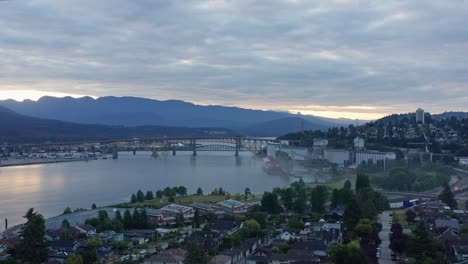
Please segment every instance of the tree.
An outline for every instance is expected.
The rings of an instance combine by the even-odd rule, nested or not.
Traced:
[[[70,224],[68,220],[66,218],[62,221],[62,225],[60,225],[64,228],[70,228]]]
[[[410,255],[415,257],[418,259],[423,259],[426,257],[434,257],[437,250],[436,249],[435,244],[433,240],[432,235],[428,227],[425,222],[419,221],[412,233],[412,237],[409,243],[408,248]]]
[[[347,244],[333,244],[330,250],[329,256],[333,263],[338,264],[364,264],[368,262],[364,253],[360,247],[359,241],[353,241]]]
[[[77,254],[71,253],[70,255],[65,262],[65,264],[83,264],[83,260],[82,256]]]
[[[311,200],[310,200],[312,207],[312,211],[316,213],[322,213],[326,210],[324,206],[327,199],[328,194],[327,189],[325,186],[321,185],[317,185],[312,189],[311,194]]]
[[[162,190],[158,190],[157,192],[156,190],[156,198],[162,198],[164,196],[164,192]]]
[[[199,228],[200,226],[200,217],[199,210],[197,209],[195,209],[193,221],[193,228]]]
[[[168,201],[172,203],[176,201],[175,200],[174,196],[169,196]]]
[[[37,263],[41,263],[46,261],[48,253],[47,247],[47,243],[45,239],[45,221],[42,215],[35,213],[33,208],[30,208],[24,217],[28,220],[21,229],[20,233],[21,239],[17,246],[17,254],[19,258],[22,262]]]
[[[255,220],[251,219],[244,222],[243,226],[239,232],[242,238],[246,238],[257,237],[261,231],[261,227],[259,223]]]
[[[345,210],[344,209],[343,217],[344,227],[348,230],[354,230],[355,227],[358,223],[361,218],[362,215],[361,210],[355,198],[351,198]]]
[[[97,206],[94,202],[92,205],[92,208],[93,210],[97,208]]]
[[[345,181],[343,188],[349,190],[351,190],[352,184],[350,180],[349,179]]]
[[[147,191],[145,195],[145,200],[152,200],[154,199],[154,195],[152,191]]]
[[[304,213],[306,206],[306,201],[305,197],[301,196],[299,196],[294,202],[293,209],[296,213],[300,214]]]
[[[405,212],[406,220],[407,222],[412,223],[415,221],[416,215],[415,211],[411,209],[410,209]]]
[[[115,213],[115,219],[121,222],[123,222],[123,220],[120,210],[117,210]]]
[[[137,202],[144,202],[145,198],[145,197],[144,193],[140,190],[139,189],[136,195]]]
[[[294,201],[296,194],[295,189],[291,187],[289,187],[280,191],[280,194],[281,200],[284,206],[287,210],[291,210],[293,209]]]
[[[357,175],[355,187],[356,191],[362,188],[369,187],[370,187],[369,180],[368,176],[367,175],[358,173]]]
[[[64,211],[63,215],[64,213],[64,215],[67,214],[71,214],[72,212],[71,208],[69,207],[67,207]]]
[[[178,227],[183,227],[185,224],[185,218],[183,214],[184,213],[178,213],[176,218],[176,222]]]
[[[259,223],[261,227],[261,228],[265,228],[266,224],[266,221],[265,214],[261,212],[255,212],[252,217],[252,219],[253,219]]]
[[[447,182],[443,187],[443,191],[441,193],[438,198],[443,202],[447,204],[450,208],[455,209],[458,207],[457,202],[453,193],[450,188],[450,187]]]
[[[221,195],[225,195],[226,194],[222,187],[220,187],[218,191],[218,194]]]
[[[396,253],[401,255],[406,248],[407,244],[408,238],[404,233],[403,235],[403,229],[401,225],[402,224],[397,224],[393,223],[391,227],[391,231],[392,231],[390,238],[390,244],[389,246],[392,251]]]
[[[189,242],[187,246],[187,252],[186,257],[184,261],[185,264],[204,264],[208,263],[208,259],[206,255],[205,254],[203,247],[197,242],[193,241],[194,242]]]
[[[124,227],[125,228],[129,228],[133,226],[133,219],[130,211],[128,210],[130,209],[126,209],[124,213],[123,223]]]
[[[278,198],[276,194],[268,192],[265,192],[262,198],[261,203],[261,209],[266,212],[273,214],[277,214],[282,212],[283,211],[278,201]]]
[[[178,189],[178,194],[182,196],[186,196],[187,194],[187,188],[184,186],[179,186]]]
[[[296,219],[289,219],[288,222],[288,228],[290,228],[297,231],[304,229],[304,225],[300,220]]]
[[[137,202],[137,198],[135,194],[132,194],[131,198],[130,203],[136,203]]]
[[[247,200],[251,194],[251,192],[250,188],[246,187],[248,188],[245,188],[244,193],[244,198],[246,202]]]
[[[200,186],[197,190],[196,194],[199,195],[203,195],[203,191]]]

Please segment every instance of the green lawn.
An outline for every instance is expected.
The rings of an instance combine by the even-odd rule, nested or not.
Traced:
[[[172,203],[183,205],[188,205],[192,204],[196,202],[205,203],[211,203],[211,204],[219,202],[228,199],[225,195],[199,195],[193,194],[195,195],[191,195],[180,197],[175,197],[175,202],[169,202],[167,198],[159,198],[145,201],[141,203],[128,203],[120,204],[120,206],[127,207],[147,207],[160,208]],[[253,198],[249,198],[246,202],[256,202],[261,200],[261,196],[257,195]],[[244,197],[240,197],[243,198],[238,201],[245,202]],[[232,199],[236,199],[232,196],[231,197]]]

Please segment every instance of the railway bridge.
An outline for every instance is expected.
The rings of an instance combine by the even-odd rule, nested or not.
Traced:
[[[171,137],[122,139],[114,140],[81,141],[71,142],[46,143],[42,144],[27,144],[5,145],[1,146],[2,151],[7,152],[19,152],[23,153],[68,151],[79,148],[85,150],[98,150],[113,154],[114,158],[118,156],[118,151],[129,151],[150,150],[156,156],[158,152],[169,151],[175,156],[177,151],[190,151],[196,156],[198,151],[227,151],[234,152],[237,157],[241,151],[250,151],[254,153],[258,153],[265,150],[268,142],[277,142],[273,139],[244,137],[214,137]]]

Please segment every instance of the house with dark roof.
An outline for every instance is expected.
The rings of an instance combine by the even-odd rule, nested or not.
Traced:
[[[233,220],[225,219],[217,219],[216,221],[211,224],[211,230],[219,233],[223,236],[228,236],[232,235],[239,230],[242,226],[242,222]]]
[[[219,218],[223,217],[225,212],[223,207],[219,205],[213,204],[201,203],[197,202],[190,205],[194,210],[198,210],[201,216],[206,215],[212,213],[214,214]]]
[[[145,260],[144,264],[183,264],[183,262],[187,253],[187,251],[182,249],[169,249],[171,250],[164,251],[157,255],[154,255],[146,260]]]
[[[60,239],[60,234],[55,230],[51,229],[47,229],[45,232],[45,239],[48,241],[55,241]]]
[[[81,225],[75,226],[75,227],[80,233],[85,235],[88,236],[95,235],[96,233],[96,228],[93,226],[86,224]]]
[[[217,232],[211,231],[196,231],[192,233],[186,238],[186,242],[195,242],[199,243],[200,247],[201,245],[206,252],[213,252],[221,245],[222,241],[221,235]]]

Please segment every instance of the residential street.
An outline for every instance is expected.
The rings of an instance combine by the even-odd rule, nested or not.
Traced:
[[[391,251],[389,247],[390,242],[389,240],[389,236],[391,225],[390,221],[391,223],[392,218],[390,215],[391,211],[386,211],[379,215],[379,221],[382,225],[382,230],[379,234],[379,238],[380,238],[382,242],[380,246],[381,250],[381,254],[380,256],[379,263],[383,264],[387,264],[394,263],[391,259]]]

